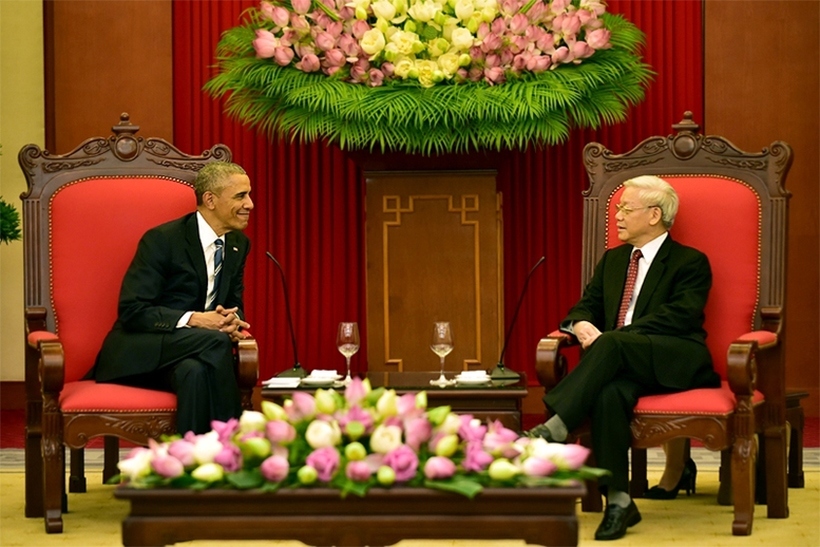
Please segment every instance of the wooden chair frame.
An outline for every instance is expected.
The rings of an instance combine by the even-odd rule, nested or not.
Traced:
[[[584,160],[591,186],[584,192],[582,287],[587,284],[607,246],[608,199],[627,180],[639,175],[677,176],[711,175],[736,179],[753,190],[759,200],[760,214],[758,296],[751,334],[739,332],[727,350],[726,380],[736,400],[734,410],[724,414],[642,413],[636,410],[631,425],[633,435],[631,495],[641,498],[646,488],[646,448],[657,446],[673,438],[686,437],[698,439],[709,449],[722,451],[721,484],[731,484],[734,500],[733,535],[748,535],[752,531],[755,489],[755,464],[758,457],[757,433],[761,444],[761,462],[765,462],[767,513],[769,518],[788,517],[788,500],[786,476],[786,428],[785,411],[784,316],[789,192],[782,186],[792,161],[792,149],[784,142],[776,142],[759,153],[744,153],[723,137],[700,135],[698,126],[688,111],[681,122],[672,126],[676,134],[648,138],[626,154],[614,154],[599,143],[590,143],[584,149]],[[567,361],[561,351],[576,341],[571,337],[556,331],[538,343],[536,369],[540,383],[548,390],[567,374]],[[600,499],[584,501],[584,510],[600,510]],[[765,401],[757,405],[753,400],[756,390],[765,396]],[[722,488],[721,502],[730,503],[730,491]],[[760,343],[760,332],[774,342]]]
[[[185,154],[163,139],[136,137],[139,126],[131,124],[127,114],[123,114],[109,138],[97,137],[89,139],[66,155],[53,155],[35,145],[27,145],[20,152],[18,158],[29,188],[21,196],[23,207],[26,348],[25,354],[26,416],[25,443],[26,496],[26,517],[44,517],[47,533],[63,532],[62,514],[66,505],[64,471],[65,447],[72,449],[70,492],[84,492],[83,449],[93,437],[105,436],[105,456],[104,481],[117,473],[118,438],[144,445],[148,439],[175,433],[175,408],[122,413],[90,410],[77,413],[62,412],[59,396],[66,385],[64,347],[51,296],[52,288],[50,245],[50,200],[61,188],[88,179],[107,177],[133,181],[142,177],[167,179],[191,186],[198,170],[211,161],[231,161],[230,149],[218,144],[197,157]],[[237,373],[243,408],[252,409],[251,395],[258,378],[258,350],[255,339],[239,341],[236,347]]]

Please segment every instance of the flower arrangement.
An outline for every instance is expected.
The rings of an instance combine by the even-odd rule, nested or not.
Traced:
[[[213,430],[205,434],[176,436],[135,449],[118,464],[121,474],[113,479],[137,488],[168,487],[197,489],[214,488],[258,489],[269,492],[284,488],[320,486],[338,488],[342,496],[351,493],[364,496],[370,487],[421,486],[459,493],[472,498],[486,486],[552,486],[601,476],[605,471],[584,466],[589,450],[579,445],[564,445],[523,437],[495,422],[484,425],[470,415],[454,415],[447,406],[427,409],[425,392],[397,396],[394,390],[371,389],[368,380],[355,379],[342,395],[334,390],[317,390],[314,395],[298,391],[282,406],[265,400],[261,412],[245,411],[239,419],[213,423]]]
[[[227,112],[254,126],[308,140],[324,137],[346,148],[375,148],[427,153],[481,148],[524,147],[533,142],[550,144],[564,140],[571,125],[594,127],[602,120],[610,123],[624,119],[627,107],[640,101],[652,71],[636,55],[644,35],[621,17],[607,13],[604,3],[598,0],[263,0],[259,8],[248,10],[243,24],[226,32],[218,45],[219,72],[205,87],[215,97],[227,96]]]

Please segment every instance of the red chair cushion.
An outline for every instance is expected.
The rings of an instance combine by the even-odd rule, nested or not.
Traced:
[[[634,414],[667,414],[706,415],[725,416],[733,413],[736,405],[736,398],[729,388],[728,383],[724,381],[720,388],[703,388],[674,393],[640,397],[634,410]],[[762,393],[756,390],[752,399],[754,406],[765,401]]]
[[[705,311],[706,319],[707,343],[713,358],[715,371],[726,380],[727,353],[729,345],[740,336],[753,330],[754,317],[758,301],[761,218],[760,205],[753,190],[740,180],[715,176],[660,176],[675,188],[680,200],[679,210],[670,235],[679,242],[701,250],[709,257],[713,275],[713,284]],[[610,195],[607,231],[608,248],[619,245],[616,228],[612,222],[623,188]]]
[[[84,179],[64,187],[50,199],[50,240],[51,296],[57,333],[64,346],[65,358],[65,382],[80,380],[92,366],[105,336],[116,320],[119,292],[124,274],[133,257],[139,239],[147,229],[181,216],[195,209],[195,195],[190,186],[176,179],[119,177]]]
[[[98,412],[111,413],[124,412],[158,412],[175,411],[177,407],[177,398],[175,394],[166,392],[112,384],[103,384],[92,381],[79,381],[66,383],[60,395],[60,406],[63,413]]]

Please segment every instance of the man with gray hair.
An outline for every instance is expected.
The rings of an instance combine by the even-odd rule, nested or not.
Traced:
[[[246,337],[243,310],[243,279],[245,262],[251,243],[242,232],[247,226],[252,205],[250,180],[241,166],[226,162],[211,162],[201,169],[195,180],[196,211],[151,229],[143,235],[122,283],[116,322],[104,341],[93,372],[95,380],[170,391],[177,394],[177,428],[180,433],[210,431],[212,419],[224,421],[241,414],[241,399],[234,371],[233,342]]]
[[[607,251],[598,264],[580,300],[561,323],[560,329],[575,336],[584,350],[578,366],[543,398],[551,418],[528,433],[555,442],[564,442],[569,432],[590,418],[594,457],[599,465],[613,474],[600,480],[601,488],[608,498],[603,520],[595,535],[598,540],[618,539],[642,519],[628,492],[628,453],[631,443],[630,419],[639,396],[719,385],[720,381],[712,366],[711,356],[705,344],[704,310],[712,280],[709,262],[702,252],[675,242],[668,234],[678,210],[678,196],[667,182],[657,176],[642,176],[627,181],[614,217],[619,239],[625,244]]]

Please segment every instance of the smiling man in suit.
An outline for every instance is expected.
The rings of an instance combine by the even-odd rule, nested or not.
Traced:
[[[719,378],[713,369],[710,354],[705,344],[704,309],[712,281],[710,265],[706,256],[698,250],[677,243],[668,235],[678,209],[678,196],[667,182],[656,176],[643,176],[627,181],[615,217],[619,238],[624,244],[605,252],[582,296],[560,325],[561,330],[573,334],[584,349],[579,365],[543,398],[551,418],[528,433],[556,442],[564,442],[569,431],[590,419],[594,455],[599,466],[611,471],[612,475],[601,479],[601,487],[608,499],[604,517],[594,536],[599,540],[619,539],[642,518],[628,492],[628,452],[631,442],[630,422],[637,399],[643,395],[719,385]]]
[[[249,239],[241,232],[247,227],[252,206],[250,179],[240,165],[224,162],[211,162],[201,169],[194,182],[197,207],[195,212],[151,229],[141,238],[135,255],[124,277],[119,298],[118,319],[101,346],[93,376],[98,382],[112,382],[175,392],[178,396],[177,431],[201,433],[211,430],[211,420],[224,420],[241,415],[240,396],[234,371],[233,342],[248,336],[243,330],[250,326],[243,319],[244,266],[250,247]]]

